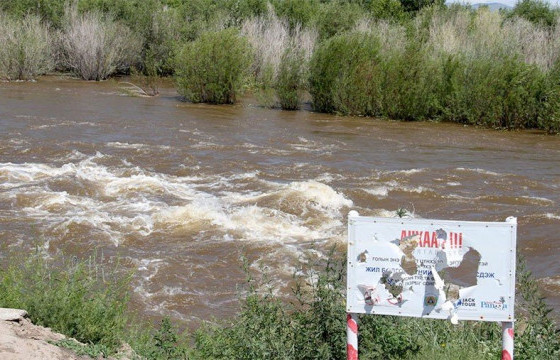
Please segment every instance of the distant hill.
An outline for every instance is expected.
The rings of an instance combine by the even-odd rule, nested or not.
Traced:
[[[473,4],[471,5],[473,9],[476,9],[483,6],[488,6],[490,10],[508,9],[512,9],[514,7],[506,4],[495,2],[493,3],[479,3]]]

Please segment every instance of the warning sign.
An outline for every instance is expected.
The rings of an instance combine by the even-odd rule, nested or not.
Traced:
[[[351,212],[349,216],[347,307],[348,313],[363,313],[449,319],[453,322],[460,320],[513,321],[514,316],[516,227],[516,218],[510,218],[505,222],[468,222],[439,220],[363,217]]]

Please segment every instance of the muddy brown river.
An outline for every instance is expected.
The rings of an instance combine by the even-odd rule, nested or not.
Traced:
[[[346,214],[353,209],[363,215],[393,216],[398,208],[406,208],[418,217],[464,220],[502,221],[509,216],[518,216],[518,248],[538,278],[557,316],[560,305],[560,137],[530,132],[503,132],[448,124],[395,122],[365,118],[340,117],[306,111],[290,112],[260,108],[251,98],[231,107],[181,103],[172,87],[164,88],[160,97],[146,98],[124,96],[116,80],[97,83],[48,76],[35,83],[0,83],[0,255],[5,262],[10,251],[31,252],[37,245],[50,255],[62,252],[67,256],[86,256],[98,250],[108,262],[117,258],[133,272],[133,303],[147,317],[167,316],[190,323],[233,315],[238,310],[237,295],[245,277],[239,257],[246,255],[257,270],[264,267],[279,286],[293,273],[307,250],[322,255],[334,244],[346,241]]]

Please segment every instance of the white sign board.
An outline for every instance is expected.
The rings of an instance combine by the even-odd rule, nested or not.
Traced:
[[[348,238],[347,312],[432,318],[456,320],[513,321],[514,317],[516,228],[516,218],[510,218],[504,223],[451,221],[402,218],[378,218],[357,216],[355,212],[349,214]]]

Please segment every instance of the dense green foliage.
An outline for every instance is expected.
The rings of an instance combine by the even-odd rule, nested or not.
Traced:
[[[44,74],[52,70],[54,66],[52,40],[47,27],[41,23],[39,17],[32,15],[28,15],[22,18],[14,18],[0,13],[0,79],[15,80],[27,80],[32,79],[39,75]]]
[[[234,103],[244,83],[244,79],[249,70],[251,55],[251,50],[246,39],[239,35],[237,30],[231,28],[221,31],[202,34],[199,39],[185,45],[178,55],[176,62],[176,73],[178,92],[188,100],[194,102],[205,102],[217,104],[223,104]]]
[[[279,71],[276,81],[275,87],[278,95],[280,105],[282,109],[291,110],[298,110],[302,101],[303,92],[306,87],[306,80],[307,76],[304,56],[301,50],[298,49],[288,48],[282,56],[280,64]]]
[[[526,19],[536,24],[548,26],[552,26],[556,24],[556,15],[554,11],[551,7],[549,3],[541,0],[520,0],[515,6],[509,15],[509,17],[513,17],[518,16]]]
[[[345,260],[337,260],[331,255],[330,259],[307,269],[302,269],[294,279],[293,296],[289,301],[279,298],[250,278],[247,298],[243,299],[241,313],[231,321],[206,326],[197,331],[192,356],[196,359],[344,359],[346,342],[345,283]],[[502,336],[499,325],[494,323],[462,322],[458,325],[453,325],[448,321],[404,318],[400,317],[363,315],[359,320],[359,344],[360,358],[371,359],[494,359],[500,357]],[[560,353],[560,335],[549,315],[550,310],[545,304],[531,275],[520,261],[518,288],[519,301],[518,330],[516,336],[516,359],[555,359]]]
[[[558,11],[540,0],[522,0],[510,11],[493,12],[485,8],[475,10],[461,5],[445,6],[440,0],[85,0],[5,0],[0,3],[0,26],[18,31],[2,31],[0,38],[0,76],[5,79],[30,79],[56,68],[71,71],[82,78],[100,80],[119,73],[143,74],[149,78],[138,82],[157,83],[157,76],[176,74],[180,93],[188,100],[196,102],[233,103],[243,89],[252,89],[263,106],[298,109],[309,93],[315,110],[352,115],[377,116],[409,121],[423,120],[444,121],[506,129],[537,128],[552,133],[560,133],[560,84],[557,79],[560,57],[560,28],[557,24]],[[246,72],[247,61],[251,61],[249,78]],[[247,48],[243,38],[247,38],[251,48]]]
[[[61,257],[48,260],[38,253],[26,258],[7,256],[10,264],[0,269],[0,307],[26,308],[32,321],[74,337],[85,344],[80,344],[70,339],[55,343],[81,354],[97,357],[114,354],[127,342],[138,358],[155,359],[344,359],[346,348],[345,276],[346,262],[343,255],[330,254],[327,259],[306,259],[292,282],[292,296],[284,297],[274,294],[266,277],[261,282],[248,275],[247,292],[240,300],[240,313],[231,319],[207,324],[199,328],[191,339],[177,329],[168,318],[164,318],[157,329],[134,316],[128,308],[129,279],[118,266],[111,271],[94,257],[81,262],[74,257],[70,262]],[[501,352],[501,330],[495,323],[463,322],[454,326],[448,321],[365,315],[360,317],[359,338],[360,357],[370,359],[496,359]],[[516,359],[557,359],[560,354],[560,334],[541,295],[538,284],[521,259],[517,272]]]
[[[380,108],[381,98],[381,84],[383,80],[383,73],[380,60],[380,46],[378,38],[374,34],[350,33],[334,37],[323,43],[315,52],[311,62],[310,89],[315,110],[326,112],[340,112],[344,114],[365,115],[378,115],[382,112]]]
[[[175,359],[186,358],[187,348],[183,337],[173,328],[168,319],[163,320],[159,329],[154,329],[151,325],[137,319],[128,309],[130,281],[130,276],[123,273],[118,265],[108,270],[95,255],[83,261],[76,258],[69,259],[59,256],[53,259],[47,259],[37,252],[26,258],[9,253],[5,259],[9,260],[9,265],[0,268],[0,307],[26,309],[33,323],[51,328],[56,331],[79,340],[83,345],[69,339],[54,344],[72,349],[80,354],[98,357],[111,355],[118,351],[124,343],[130,344],[138,355],[151,359]]]
[[[75,338],[82,342],[100,345],[106,354],[115,351],[120,345],[121,338],[126,326],[125,310],[128,299],[126,292],[126,282],[101,277],[100,269],[94,261],[84,262],[68,262],[56,265],[36,255],[24,260],[12,259],[9,267],[1,272],[0,285],[0,307],[25,308],[34,324],[42,325]]]

